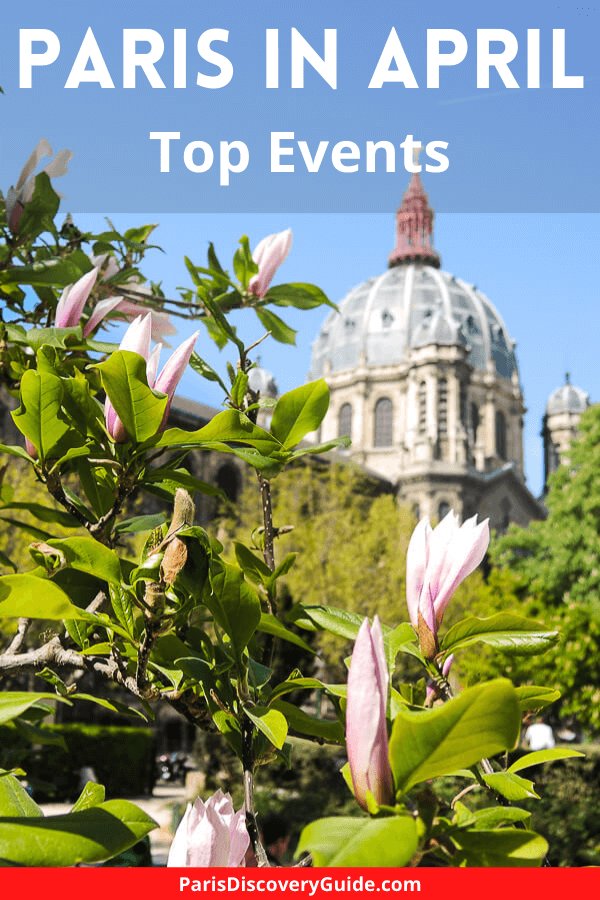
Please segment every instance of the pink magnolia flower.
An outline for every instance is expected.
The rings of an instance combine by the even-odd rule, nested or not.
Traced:
[[[385,656],[382,632],[379,620],[376,615],[371,628],[366,617],[357,636],[351,659],[347,688],[346,725],[346,742],[349,766],[356,799],[363,808],[367,810],[367,791],[371,793],[378,804],[391,803],[394,797],[393,781],[388,756],[388,742],[386,717],[389,677]]]
[[[57,304],[55,316],[55,323],[57,327],[76,327],[80,322],[86,302],[96,282],[98,274],[98,268],[93,268],[74,283],[65,288]]]
[[[30,156],[22,170],[15,186],[8,190],[6,200],[6,213],[8,225],[14,235],[18,232],[20,221],[26,204],[32,200],[34,190],[36,170],[41,160],[46,157],[52,156],[53,152],[47,140],[42,138]],[[59,177],[67,173],[67,165],[73,154],[68,150],[61,150],[42,170],[51,178]]]
[[[243,808],[235,812],[230,795],[218,790],[205,804],[199,797],[193,805],[189,804],[175,835],[169,854],[167,863],[167,867],[240,867],[244,865],[244,858],[250,842],[245,823],[245,813]]]
[[[268,290],[276,271],[289,254],[292,243],[292,235],[291,228],[281,232],[267,236],[260,241],[253,253],[254,262],[258,265],[260,271],[251,277],[248,288],[251,293],[260,298],[264,297]]]
[[[95,306],[89,319],[84,327],[84,336],[88,335],[113,311],[128,319],[132,319],[141,314],[150,313],[152,317],[152,340],[161,340],[176,333],[176,329],[167,313],[145,306],[142,301],[138,302],[119,296],[113,296],[99,302]],[[112,254],[105,253],[97,256],[90,256],[91,261],[100,271],[100,277],[102,281],[107,281],[120,271],[118,263]],[[153,296],[149,287],[135,277],[131,277],[121,285],[115,286],[115,290],[130,288],[137,293],[146,295],[150,300]]]
[[[162,345],[158,344],[150,353],[152,318],[149,312],[144,316],[138,316],[129,326],[120,344],[120,349],[140,354],[146,361],[146,371],[148,386],[167,395],[168,400],[160,430],[165,427],[174,394],[188,364],[199,334],[198,330],[187,339],[174,351],[157,377],[159,359]],[[108,397],[105,402],[105,421],[107,430],[117,443],[124,443],[128,438],[126,430]]]
[[[427,518],[422,519],[415,529],[410,541],[407,556],[406,592],[408,609],[412,625],[419,635],[422,650],[429,659],[437,653],[437,634],[447,606],[453,594],[461,582],[481,563],[489,544],[489,519],[477,524],[477,516],[472,517],[459,526],[458,516],[451,510],[433,530]]]

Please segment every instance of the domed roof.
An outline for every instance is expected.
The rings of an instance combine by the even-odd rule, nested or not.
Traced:
[[[411,349],[429,344],[465,346],[467,359],[474,368],[486,371],[492,369],[502,378],[509,379],[517,372],[514,344],[499,314],[486,296],[474,287],[446,272],[429,265],[410,262],[394,266],[378,277],[372,278],[352,289],[339,305],[339,313],[332,312],[325,321],[313,345],[311,376],[316,377],[326,373],[350,370],[362,363],[368,367],[391,366],[406,362]]]
[[[413,348],[429,345],[458,345],[466,348],[468,361],[476,369],[496,372],[499,377],[509,379],[518,374],[513,341],[496,309],[484,294],[451,274],[440,270],[440,258],[432,244],[433,214],[418,174],[414,173],[396,216],[396,244],[390,255],[388,272],[354,287],[339,306],[340,313],[332,312],[325,321],[313,346],[311,375],[315,377],[332,372],[351,370],[362,364],[368,367],[391,366],[405,362]]]
[[[248,383],[251,390],[259,394],[263,397],[277,398],[278,394],[278,388],[272,373],[262,367],[258,364],[248,372]]]
[[[565,384],[553,391],[548,400],[546,408],[547,415],[551,415],[563,413],[583,413],[590,404],[589,395],[582,389],[570,383],[568,372],[565,379]]]

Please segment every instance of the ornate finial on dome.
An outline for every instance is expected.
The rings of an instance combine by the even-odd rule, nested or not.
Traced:
[[[565,374],[565,384],[569,385],[570,383],[570,373],[568,370]]]
[[[440,268],[440,258],[432,245],[433,223],[434,213],[430,207],[427,195],[423,187],[419,174],[415,173],[412,177],[399,209],[396,215],[396,246],[390,255],[389,262],[390,267],[413,263],[422,263],[436,268]]]

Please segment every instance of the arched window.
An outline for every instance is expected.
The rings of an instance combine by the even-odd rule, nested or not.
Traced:
[[[427,387],[425,381],[421,381],[418,387],[418,431],[420,435],[425,434],[427,422]]]
[[[375,403],[374,418],[374,446],[378,447],[391,446],[393,441],[393,410],[392,401],[388,398],[381,398]]]
[[[501,411],[497,411],[495,418],[495,431],[496,453],[499,458],[503,460],[507,460],[507,443],[506,420],[504,415]]]
[[[460,421],[464,428],[467,429],[467,388],[465,383],[461,381],[459,392],[459,408]]]
[[[340,407],[338,419],[338,437],[347,436],[352,437],[352,407],[350,403],[345,403]]]
[[[477,406],[475,403],[471,403],[470,411],[471,427],[474,445],[477,442],[478,432],[480,421],[479,411]]]
[[[448,383],[446,378],[440,378],[438,381],[438,409],[437,413],[438,423],[438,434],[447,434],[448,428]]]
[[[450,505],[445,501],[440,501],[438,508],[438,518],[440,522],[449,512],[450,510]]]
[[[418,521],[420,521],[421,516],[420,509],[420,505],[417,503],[415,503],[412,508],[413,514],[418,523]]]

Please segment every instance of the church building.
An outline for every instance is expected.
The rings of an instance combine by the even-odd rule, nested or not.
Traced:
[[[411,505],[418,517],[425,515],[437,520],[453,509],[464,519],[476,513],[489,518],[492,527],[503,531],[511,521],[523,525],[544,515],[543,503],[531,493],[525,482],[523,452],[523,418],[525,407],[514,342],[502,317],[489,298],[474,285],[442,269],[440,257],[433,244],[433,213],[418,173],[413,175],[396,217],[396,241],[385,272],[354,287],[324,322],[313,346],[310,378],[325,377],[331,389],[331,405],[317,438],[322,441],[348,434],[353,442],[345,454],[355,462],[395,485],[399,500]],[[556,467],[576,431],[578,420],[590,401],[584,391],[567,383],[551,395],[543,425],[547,475]]]

